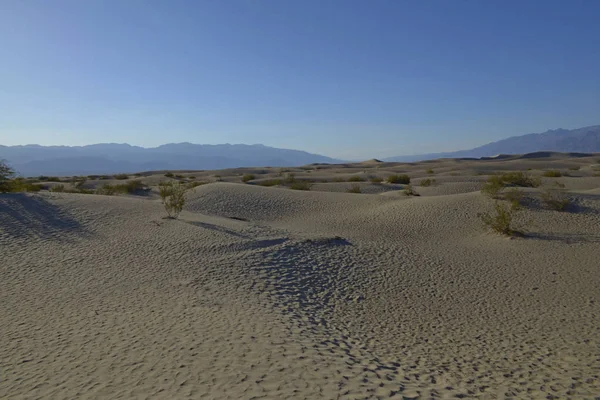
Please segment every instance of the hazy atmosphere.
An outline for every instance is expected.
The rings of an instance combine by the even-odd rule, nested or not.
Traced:
[[[172,142],[261,144],[308,151],[340,159],[365,159],[466,149],[511,136],[560,128],[572,129],[597,124],[600,105],[600,80],[596,71],[600,61],[600,3],[596,1],[428,1],[196,1],[9,1],[0,1],[0,47],[4,53],[0,65],[0,144],[80,145],[111,142],[150,147]]]

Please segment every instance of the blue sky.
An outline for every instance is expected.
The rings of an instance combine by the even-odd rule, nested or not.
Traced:
[[[170,142],[263,144],[298,149],[344,158],[368,158],[469,148],[506,137],[562,127],[573,128],[600,123],[600,1],[559,1],[399,0],[381,1],[335,0],[160,1],[152,0],[0,0],[0,144],[9,145],[30,143],[79,145],[103,142],[124,142],[148,147]]]

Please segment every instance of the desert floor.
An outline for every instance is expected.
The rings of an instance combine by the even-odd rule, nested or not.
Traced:
[[[181,177],[166,178],[163,171],[132,176],[151,188],[142,195],[101,195],[47,192],[0,195],[0,398],[223,399],[500,398],[598,398],[600,389],[600,156],[538,154],[483,160],[441,160],[409,164],[370,162],[344,165],[313,165],[300,168],[251,168],[220,171],[173,171]],[[492,210],[495,202],[479,192],[488,175],[500,171],[526,171],[535,177],[552,168],[570,176],[542,178],[545,188],[562,182],[571,203],[565,212],[548,209],[537,197],[544,188],[523,188],[528,199],[518,217],[525,234],[510,239],[486,228],[477,214]],[[177,220],[167,219],[155,185],[164,180],[210,182],[190,190],[184,210]],[[406,196],[401,184],[373,183],[369,179],[406,172],[419,196]],[[261,182],[289,177],[292,172],[295,180],[311,180],[311,191],[292,190],[287,186],[261,186]],[[123,181],[91,177],[82,185],[90,189]],[[347,193],[353,176],[362,193]],[[436,180],[430,187],[419,185],[426,178]],[[255,176],[242,184],[244,174]]]

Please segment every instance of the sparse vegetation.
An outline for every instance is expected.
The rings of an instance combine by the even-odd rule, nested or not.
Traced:
[[[271,180],[266,180],[258,182],[258,185],[267,187],[278,186],[282,184],[282,181],[279,179],[269,179]]]
[[[39,181],[46,182],[61,182],[60,178],[59,177],[49,176],[39,176],[38,179]]]
[[[404,187],[403,191],[406,196],[420,196],[412,186],[412,185],[409,184]]]
[[[203,181],[194,181],[192,182],[188,182],[187,185],[188,189],[192,189],[196,187],[210,183],[211,182]]]
[[[364,180],[364,178],[360,176],[356,175],[354,175],[349,178],[348,177],[348,182],[363,182]]]
[[[378,184],[382,182],[384,180],[380,177],[371,177],[370,180],[370,182],[375,183],[373,184]]]
[[[562,173],[560,171],[556,170],[547,170],[549,171],[544,171],[543,174],[544,177],[561,177],[562,175]]]
[[[345,191],[348,193],[361,193],[361,188],[359,184],[355,183],[353,184],[352,184],[350,188]]]
[[[569,170],[573,171],[577,171],[580,170],[581,167],[579,166],[572,166],[574,167],[569,167]]]
[[[487,212],[479,214],[479,216],[485,225],[497,232],[508,236],[512,236],[519,232],[514,228],[514,221],[517,210],[511,206],[496,200],[494,207],[494,213],[489,213]]]
[[[255,175],[251,174],[244,174],[242,178],[242,182],[246,183],[250,181],[255,179],[256,178]]]
[[[49,189],[50,192],[55,192],[60,193],[65,192],[65,187],[63,184],[59,184],[54,186]]]
[[[15,175],[14,169],[3,160],[0,160],[0,192],[10,191],[10,187],[9,183],[11,178]]]
[[[398,184],[410,184],[410,177],[407,175],[403,174],[401,175],[392,175],[388,176],[387,180],[389,183]]]
[[[491,198],[497,198],[502,190],[504,189],[504,183],[500,177],[494,175],[489,177],[486,183],[482,186],[481,192],[485,195]]]
[[[195,177],[197,176],[188,176],[188,179],[192,180],[197,178]]]
[[[427,187],[434,185],[436,183],[436,179],[432,179],[428,178],[420,181],[420,186]]]
[[[429,174],[434,174],[434,173],[433,169],[430,168],[426,170],[426,173]]]
[[[297,190],[301,190],[308,191],[312,188],[312,183],[305,181],[300,180],[296,180],[290,185],[290,189]]]
[[[185,179],[185,177],[183,175],[179,174],[175,175],[175,178],[178,179]]]
[[[332,179],[332,182],[340,183],[341,182],[345,182],[344,178],[340,177],[336,177]]]
[[[100,188],[96,190],[96,194],[108,195],[123,194],[137,194],[144,189],[145,185],[141,181],[137,180],[133,180],[126,183],[114,185],[106,184]]]
[[[296,182],[295,174],[293,173],[287,173],[284,178],[284,183],[288,184],[292,184]]]
[[[169,218],[174,219],[178,218],[178,217],[181,212],[186,201],[186,193],[187,189],[186,185],[180,182],[167,181],[159,183],[159,192],[161,199]]]
[[[114,175],[114,179],[119,180],[124,180],[129,179],[129,176],[130,175],[122,173],[124,174],[118,174]]]
[[[504,197],[511,205],[512,209],[516,210],[520,208],[522,205],[524,197],[524,195],[523,191],[517,188],[512,188],[506,192],[504,196]]]
[[[545,205],[553,210],[560,211],[566,211],[570,203],[570,200],[567,195],[563,188],[559,187],[553,188],[546,188],[540,192],[540,198]]]
[[[164,174],[165,177],[172,178],[174,177],[174,174],[170,172],[168,172]]]
[[[497,175],[491,175],[483,186],[481,190],[482,193],[492,198],[498,198],[500,194],[506,186],[531,187],[537,187],[541,184],[539,178],[534,178],[523,172],[510,172]]]

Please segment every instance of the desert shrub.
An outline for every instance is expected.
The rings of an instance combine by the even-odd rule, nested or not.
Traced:
[[[345,191],[348,193],[361,193],[361,188],[359,184],[355,183],[353,184],[352,184],[350,188]]]
[[[295,174],[293,173],[287,173],[284,178],[284,183],[288,184],[292,184],[296,182]]]
[[[371,177],[370,180],[370,182],[377,184],[381,183],[384,180],[380,177]]]
[[[15,174],[14,169],[4,161],[0,159],[0,192],[6,192],[10,191],[10,180]]]
[[[307,191],[311,189],[312,185],[310,182],[306,181],[299,180],[295,180],[290,186],[290,189],[297,190],[303,190]]]
[[[189,177],[187,178],[192,180],[196,178],[196,176],[187,176]]]
[[[485,225],[497,232],[509,236],[511,236],[519,232],[514,228],[514,217],[517,210],[506,204],[496,201],[493,214],[487,212],[479,214],[479,216]]]
[[[392,175],[388,176],[387,180],[389,183],[404,184],[410,184],[410,177],[407,175],[403,174],[401,175]]]
[[[129,175],[127,174],[116,174],[115,176],[114,174],[114,179],[119,180],[124,180],[129,179]]]
[[[279,179],[269,179],[271,180],[266,180],[259,182],[258,181],[258,185],[268,187],[277,186],[282,184],[282,181]]]
[[[175,175],[175,178],[178,179],[183,179],[186,177],[182,176],[184,175],[179,174]]]
[[[489,177],[487,181],[483,186],[481,190],[483,194],[492,198],[497,198],[502,190],[504,189],[504,183],[500,177],[494,175]]]
[[[345,182],[345,179],[341,177],[336,177],[332,179],[332,182]]]
[[[174,177],[174,174],[170,172],[168,172],[164,174],[165,177],[172,178]]]
[[[404,187],[403,191],[406,196],[420,196],[412,186],[412,185],[409,184]]]
[[[199,186],[204,185],[210,183],[206,181],[194,181],[187,183],[187,185],[188,189],[192,189]]]
[[[185,184],[178,182],[169,181],[159,183],[159,192],[161,199],[169,218],[177,219],[185,204],[187,188]]]
[[[38,184],[34,184],[27,180],[23,178],[19,177],[11,180],[5,180],[0,183],[0,192],[38,192],[43,189],[43,186]]]
[[[570,200],[564,190],[559,187],[554,188],[546,188],[540,192],[540,198],[545,205],[551,209],[558,211],[566,211],[570,203]]]
[[[434,173],[433,169],[430,168],[426,170],[426,173],[429,174],[434,174]]]
[[[511,189],[505,192],[504,197],[511,205],[511,207],[515,210],[520,208],[522,204],[524,198],[524,194],[523,191],[517,188],[511,188]]]
[[[436,183],[436,179],[432,179],[428,178],[420,181],[420,186],[427,187],[431,186]]]
[[[256,178],[255,175],[251,174],[244,174],[242,178],[242,182],[246,183],[250,181],[255,179]]]
[[[58,193],[65,192],[65,186],[63,184],[59,184],[54,186],[49,189],[50,192],[56,192]]]
[[[114,185],[106,184],[96,190],[96,193],[102,195],[115,195],[117,192],[117,185]]]
[[[544,171],[543,174],[544,177],[561,177],[562,175],[562,173],[560,171],[556,170],[547,170],[549,171]]]
[[[126,183],[114,185],[106,184],[100,188],[96,190],[97,194],[109,195],[122,194],[137,194],[146,187],[141,181],[137,180],[133,180]]]
[[[87,178],[85,177],[75,177],[71,180],[74,185],[76,189],[83,189],[83,187],[87,181]]]
[[[103,180],[108,180],[112,179],[112,177],[108,175],[103,175],[98,179]]]
[[[573,171],[577,171],[580,170],[581,167],[579,166],[572,166],[574,167],[569,167],[569,170]]]
[[[354,175],[349,178],[348,177],[348,182],[363,182],[364,180],[364,178],[360,176],[356,175]]]
[[[500,180],[506,185],[518,186],[523,187],[536,187],[540,186],[541,182],[538,178],[531,177],[529,174],[521,172],[511,172],[507,173],[500,174]]]

